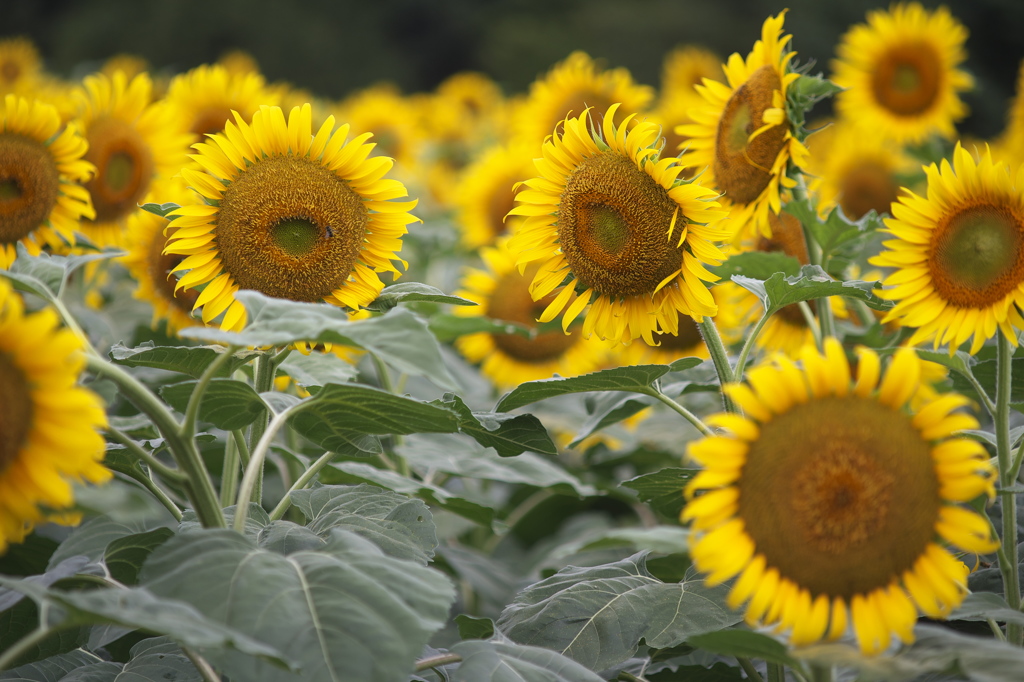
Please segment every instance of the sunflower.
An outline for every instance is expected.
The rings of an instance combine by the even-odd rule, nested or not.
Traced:
[[[0,403],[5,407],[0,413],[0,553],[12,542],[20,542],[35,523],[47,519],[50,512],[65,510],[73,504],[71,480],[102,483],[112,476],[102,463],[106,443],[96,430],[106,425],[106,416],[100,399],[90,391],[75,385],[84,365],[80,341],[70,330],[60,329],[58,315],[51,308],[26,315],[21,299],[4,280],[0,278]]]
[[[205,133],[221,132],[235,110],[249,120],[261,105],[278,105],[278,94],[267,88],[263,76],[257,71],[239,73],[231,72],[223,65],[202,65],[172,79],[166,99],[168,106],[173,110],[175,119],[193,134],[193,142],[203,141]]]
[[[203,200],[174,210],[166,253],[188,256],[174,270],[187,272],[177,285],[191,290],[206,284],[196,302],[207,324],[226,310],[220,328],[236,330],[245,325],[245,309],[233,296],[240,289],[255,289],[267,295],[301,301],[322,301],[356,309],[374,300],[383,287],[378,272],[399,273],[394,264],[406,226],[417,219],[408,213],[417,203],[389,201],[407,194],[399,181],[383,177],[394,164],[388,157],[368,157],[373,146],[367,133],[348,141],[349,126],[343,125],[335,132],[333,115],[312,135],[310,104],[291,109],[287,122],[280,107],[261,107],[248,125],[238,113],[222,133],[211,135],[208,142],[196,144],[193,158],[206,172],[183,168],[182,177]]]
[[[843,635],[850,620],[863,652],[873,655],[888,646],[893,634],[909,644],[918,609],[931,617],[945,617],[965,596],[968,569],[943,548],[944,541],[970,552],[991,552],[997,547],[986,519],[955,504],[994,492],[993,469],[980,442],[952,434],[978,426],[975,418],[955,411],[970,401],[958,394],[946,394],[922,406],[915,414],[903,409],[921,383],[921,362],[912,348],[899,348],[880,382],[880,359],[872,349],[859,349],[856,381],[851,386],[851,369],[839,341],[828,338],[823,356],[811,345],[802,352],[803,369],[781,355],[748,372],[748,384],[725,385],[725,392],[749,415],[718,414],[709,421],[727,432],[690,443],[687,455],[705,467],[687,486],[688,502],[681,519],[692,520],[696,539],[691,546],[691,558],[713,585],[739,574],[727,600],[734,609],[745,602],[748,623],[774,624],[790,633],[795,646]]]
[[[843,36],[837,50],[838,59],[832,61],[833,81],[845,89],[837,95],[835,106],[841,118],[857,123],[866,133],[902,143],[917,143],[936,133],[949,139],[955,135],[954,123],[965,116],[968,110],[958,94],[973,87],[973,77],[956,67],[967,58],[963,46],[969,32],[943,6],[929,12],[916,2],[895,4],[889,11],[876,10],[868,13],[868,23],[855,25]]]
[[[475,249],[481,246],[493,244],[497,237],[507,232],[512,232],[515,224],[522,219],[517,216],[507,216],[514,206],[515,184],[532,174],[534,153],[526,145],[511,143],[492,147],[484,152],[468,167],[462,173],[454,195],[456,221],[461,233],[463,245],[468,249]]]
[[[582,338],[579,333],[566,334],[557,330],[537,333],[532,339],[516,334],[475,333],[463,336],[456,340],[456,347],[469,362],[482,363],[482,372],[500,388],[511,388],[523,382],[550,378],[554,375],[575,376],[598,370],[607,354],[607,344]],[[457,314],[464,316],[481,316],[518,323],[530,328],[537,326],[535,320],[546,304],[545,300],[533,301],[529,289],[532,272],[538,268],[532,264],[523,275],[516,269],[515,258],[502,240],[496,247],[484,247],[480,252],[487,270],[469,269],[463,277],[460,290],[455,294],[478,303],[477,307],[456,307]]]
[[[122,71],[129,80],[142,73],[150,71],[150,66],[148,62],[145,58],[138,55],[127,53],[119,53],[107,59],[99,71],[111,79],[117,71]]]
[[[654,90],[650,87],[636,84],[628,70],[624,68],[605,70],[583,51],[572,52],[563,62],[555,65],[544,77],[532,83],[527,99],[515,114],[514,133],[525,143],[538,147],[561,121],[573,115],[579,116],[585,109],[591,108],[595,119],[601,119],[614,103],[620,104],[617,124],[624,116],[644,111],[654,98]]]
[[[374,153],[394,158],[396,169],[406,176],[412,176],[416,171],[424,142],[421,111],[412,99],[403,96],[395,87],[388,85],[381,85],[362,90],[349,97],[337,106],[338,119],[348,122],[354,134],[373,133],[376,144]]]
[[[172,111],[161,103],[151,103],[152,83],[147,73],[139,74],[129,81],[123,72],[116,72],[111,78],[99,73],[86,77],[75,95],[82,109],[78,124],[90,145],[85,158],[97,167],[96,176],[87,184],[96,212],[95,221],[83,224],[85,234],[99,247],[122,245],[128,216],[138,210],[137,204],[148,192],[154,177],[173,175],[187,161],[186,154],[190,136],[180,129]]]
[[[792,36],[782,34],[785,11],[764,21],[761,37],[745,60],[735,52],[724,66],[727,84],[707,80],[697,88],[705,102],[691,110],[692,123],[680,126],[676,132],[688,138],[681,162],[702,172],[701,182],[722,192],[722,205],[730,211],[726,226],[739,239],[758,233],[769,236],[768,213],[781,211],[781,190],[796,185],[786,174],[787,165],[803,166],[809,152],[792,134],[785,109],[788,87],[800,76],[788,68],[795,53],[785,51]]]
[[[994,161],[986,148],[978,162],[958,144],[954,150],[952,166],[948,161],[927,168],[927,198],[908,191],[893,207],[893,218],[885,220],[887,231],[896,238],[882,243],[887,249],[869,260],[872,264],[897,268],[883,283],[893,288],[881,291],[881,296],[897,302],[882,321],[896,320],[903,326],[918,327],[908,342],[914,344],[933,338],[935,347],[947,343],[951,354],[973,334],[970,353],[975,354],[999,327],[1011,343],[1016,344],[1016,329],[1024,328],[1024,207],[1024,167],[1019,168],[1014,179],[1005,163]]]
[[[678,333],[678,313],[699,318],[717,313],[717,307],[704,281],[718,280],[704,265],[721,263],[725,256],[713,242],[726,236],[709,224],[724,217],[713,191],[702,186],[677,180],[683,169],[676,158],[658,159],[662,145],[657,124],[632,121],[632,114],[617,127],[614,122],[617,105],[612,105],[603,117],[603,136],[591,129],[589,111],[565,120],[562,133],[557,132],[543,145],[543,157],[534,161],[541,176],[521,183],[511,215],[525,216],[509,246],[517,254],[520,268],[533,261],[542,262],[529,290],[536,301],[560,289],[539,319],[542,323],[552,320],[565,309],[561,324],[565,330],[591,304],[583,323],[583,335],[628,343],[639,336],[654,346],[653,332]]]
[[[660,99],[661,106],[668,101],[681,100],[692,105],[703,101],[695,88],[706,79],[723,82],[725,77],[720,58],[711,51],[695,45],[679,46],[669,52],[664,59],[662,71]]]
[[[37,83],[42,73],[42,63],[37,49],[32,41],[23,37],[14,37],[0,40],[0,94],[16,93],[24,95],[28,94]]]
[[[90,218],[94,216],[89,194],[80,183],[86,182],[95,170],[92,164],[82,159],[88,145],[73,126],[63,127],[57,109],[50,104],[9,94],[4,97],[4,108],[0,115],[0,268],[9,269],[16,256],[16,243],[22,243],[30,253],[36,256],[44,245],[59,246],[65,242],[74,243],[74,234],[83,217]]]

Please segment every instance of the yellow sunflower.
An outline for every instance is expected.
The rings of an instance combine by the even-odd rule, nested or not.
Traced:
[[[533,173],[534,151],[522,144],[510,143],[489,148],[463,171],[454,194],[456,221],[461,233],[463,245],[468,249],[475,249],[481,246],[492,244],[500,235],[514,231],[514,225],[522,219],[518,216],[507,216],[514,206],[514,185]]]
[[[913,349],[899,348],[880,382],[880,358],[871,349],[859,349],[856,382],[840,343],[829,337],[823,354],[808,346],[801,355],[803,368],[781,355],[749,371],[747,384],[725,385],[725,391],[748,415],[716,414],[708,421],[726,432],[691,443],[687,455],[705,467],[685,489],[689,500],[681,518],[691,520],[695,536],[690,556],[712,585],[738,575],[727,600],[734,609],[746,602],[746,620],[789,630],[792,642],[799,646],[842,635],[851,621],[862,651],[870,655],[887,648],[893,636],[911,643],[918,609],[932,618],[947,616],[965,597],[967,569],[942,546],[947,542],[969,552],[988,553],[998,546],[984,517],[954,504],[994,493],[993,470],[982,444],[954,433],[979,426],[972,416],[954,411],[970,402],[962,395],[944,394],[913,413],[904,408],[921,382],[921,363]]]
[[[881,291],[881,295],[896,302],[882,322],[897,320],[901,326],[918,327],[908,342],[913,345],[933,338],[935,348],[947,343],[951,353],[973,335],[970,353],[976,353],[998,328],[1016,345],[1016,329],[1024,329],[1024,166],[1018,169],[1014,178],[1005,163],[994,161],[987,148],[978,162],[958,144],[954,150],[952,166],[948,161],[927,168],[927,197],[908,192],[893,207],[893,218],[885,220],[888,232],[896,238],[882,243],[887,249],[869,260],[874,265],[897,268],[883,283],[893,288]]]
[[[340,120],[347,121],[353,134],[373,133],[376,144],[374,153],[393,158],[397,169],[405,178],[415,173],[424,142],[424,134],[420,112],[414,101],[402,95],[394,86],[380,85],[357,92],[339,104],[336,112]]]
[[[95,169],[92,164],[82,159],[88,145],[73,126],[62,126],[58,110],[50,104],[9,94],[4,97],[4,108],[0,115],[0,268],[7,270],[15,260],[17,243],[22,243],[30,253],[36,256],[44,245],[57,246],[74,242],[74,234],[82,219],[95,216],[88,191],[80,184],[88,180]]]
[[[725,76],[720,58],[711,51],[695,45],[679,46],[669,52],[664,59],[661,78],[660,107],[669,101],[681,100],[692,106],[703,100],[695,88],[707,79],[724,83]]]
[[[701,174],[701,182],[722,192],[722,205],[730,211],[726,226],[739,239],[758,234],[769,235],[768,213],[781,211],[781,189],[793,187],[796,183],[786,175],[788,163],[800,167],[806,163],[808,151],[792,134],[785,107],[788,88],[800,76],[789,68],[795,52],[786,52],[791,36],[782,34],[785,11],[764,21],[761,37],[745,60],[737,53],[732,54],[724,67],[727,84],[707,80],[697,88],[705,102],[691,110],[692,124],[680,126],[676,132],[689,138],[681,158],[684,165],[693,166]]]
[[[0,94],[14,93],[24,95],[28,95],[38,82],[42,74],[42,63],[37,49],[32,41],[24,37],[14,37],[0,40]]]
[[[388,157],[370,157],[369,132],[348,141],[348,124],[335,131],[333,115],[312,135],[310,104],[291,109],[287,122],[279,107],[261,107],[248,125],[240,115],[206,143],[196,143],[193,158],[206,172],[183,168],[182,177],[203,200],[174,210],[166,253],[188,256],[174,270],[187,271],[177,286],[193,289],[206,285],[196,302],[207,324],[226,310],[220,328],[238,330],[246,323],[245,309],[233,296],[240,289],[254,289],[271,296],[311,302],[321,301],[357,309],[375,299],[383,287],[379,272],[399,273],[395,266],[406,226],[417,219],[408,213],[417,203],[390,201],[407,195],[405,187],[396,180],[383,178],[394,162]]]
[[[85,234],[98,246],[120,246],[124,241],[127,217],[137,211],[139,202],[147,193],[154,178],[159,175],[169,176],[177,172],[187,160],[187,146],[191,138],[179,126],[171,110],[161,103],[151,103],[152,83],[147,73],[139,74],[129,81],[123,72],[116,72],[111,78],[98,73],[86,77],[81,88],[74,92],[81,109],[78,124],[90,146],[85,158],[97,167],[96,175],[87,185],[96,211],[95,220],[83,224]]]
[[[99,71],[111,79],[117,71],[122,71],[129,80],[142,73],[150,71],[150,66],[148,62],[145,58],[138,55],[127,53],[121,53],[108,58]]]
[[[591,108],[595,119],[600,120],[614,103],[620,105],[617,123],[621,123],[624,116],[643,112],[655,97],[653,88],[636,84],[628,70],[622,67],[606,70],[582,51],[576,51],[551,69],[544,77],[533,82],[527,100],[517,110],[513,124],[514,132],[524,143],[538,147],[561,121],[571,116],[579,116],[586,108]]]
[[[714,243],[726,236],[712,224],[724,216],[711,189],[678,180],[683,168],[675,158],[658,159],[662,143],[657,124],[632,121],[632,114],[617,127],[614,122],[617,105],[612,105],[603,118],[603,136],[591,128],[589,111],[565,120],[562,132],[554,134],[543,146],[543,157],[535,161],[540,176],[521,183],[511,215],[526,216],[509,243],[521,268],[533,260],[541,263],[529,290],[536,301],[558,291],[539,319],[547,323],[564,310],[562,325],[565,330],[589,305],[583,324],[583,335],[627,343],[641,337],[653,346],[653,332],[678,333],[678,313],[699,318],[716,315],[717,307],[705,283],[719,279],[705,268],[705,264],[719,264],[725,256]]]
[[[973,87],[973,78],[957,67],[967,58],[963,46],[968,34],[967,29],[952,16],[947,8],[941,6],[932,13],[916,2],[893,5],[889,11],[877,10],[868,13],[868,23],[855,25],[843,36],[837,50],[838,59],[832,62],[833,80],[845,90],[837,95],[835,105],[840,117],[858,125],[868,134],[885,138],[901,143],[918,143],[935,133],[948,138],[955,136],[954,123],[967,115],[968,109],[958,94]]]
[[[240,73],[230,71],[223,65],[202,65],[172,79],[167,93],[166,102],[173,112],[174,118],[193,135],[193,142],[202,141],[207,133],[220,132],[231,118],[232,112],[236,111],[249,120],[261,105],[277,105],[279,96],[276,92],[267,88],[263,77],[257,70]]]
[[[455,341],[456,347],[469,362],[482,364],[481,371],[501,389],[510,388],[523,382],[550,378],[554,375],[575,376],[599,369],[608,351],[607,344],[584,338],[577,332],[568,335],[556,330],[539,333],[532,339],[516,334],[479,333],[462,336]],[[537,302],[532,299],[529,289],[532,272],[536,270],[536,265],[529,267],[523,275],[517,270],[514,257],[502,240],[496,247],[484,247],[480,252],[487,269],[469,269],[463,277],[458,295],[478,303],[478,307],[457,307],[455,313],[464,316],[481,316],[518,323],[531,328],[536,326],[535,320],[546,304],[544,300]]]
[[[51,309],[25,314],[21,298],[0,278],[0,403],[4,406],[0,413],[0,554],[9,543],[22,541],[33,525],[73,505],[71,481],[105,482],[112,475],[102,464],[106,443],[96,430],[107,425],[104,409],[99,397],[76,384],[84,366],[80,340],[70,331],[60,328],[58,315]]]

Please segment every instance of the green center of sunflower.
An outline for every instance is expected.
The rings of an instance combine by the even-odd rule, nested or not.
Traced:
[[[601,295],[618,298],[651,294],[660,282],[680,270],[682,262],[682,246],[676,247],[666,236],[674,215],[679,222],[685,219],[665,189],[628,157],[614,152],[604,152],[583,159],[568,177],[559,204],[557,223],[559,242],[572,272],[584,287],[595,289]]]
[[[223,267],[241,288],[258,290],[267,295],[301,301],[319,301],[344,285],[353,269],[365,240],[370,215],[360,196],[343,180],[317,162],[304,157],[278,155],[261,159],[243,171],[226,189],[222,198],[214,232]]]
[[[17,459],[19,452],[24,445],[30,430],[32,414],[32,404],[30,386],[24,374],[7,354],[0,352],[0,405],[4,406],[0,413],[0,474],[4,473],[9,465]]]
[[[739,515],[758,550],[781,575],[816,595],[849,598],[888,585],[910,568],[933,539],[940,506],[939,483],[929,444],[913,426],[910,417],[872,400],[853,396],[820,398],[798,406],[762,425],[759,438],[751,444],[739,483]]]
[[[938,223],[929,258],[930,271],[936,292],[945,300],[958,307],[979,308],[996,303],[1012,292],[1024,279],[1024,217],[1010,207],[988,204],[967,207]]]
[[[534,265],[527,268],[522,276],[515,268],[499,279],[487,303],[486,315],[490,318],[516,322],[530,328],[536,327],[536,320],[554,297],[550,296],[534,302],[529,292],[529,286],[539,266]],[[493,334],[492,339],[497,348],[513,359],[528,363],[542,363],[558,358],[577,342],[579,337],[565,334],[559,330],[537,334],[532,339],[516,334]]]
[[[717,185],[733,203],[747,204],[756,200],[769,184],[772,178],[771,168],[786,145],[787,125],[773,126],[752,139],[751,135],[764,125],[763,113],[773,105],[773,94],[782,88],[781,79],[774,68],[766,65],[756,70],[732,95],[725,106],[720,119],[716,137],[715,158],[713,168]]]
[[[858,220],[871,210],[875,210],[879,214],[890,213],[891,204],[898,199],[899,186],[888,168],[879,162],[866,159],[846,169],[839,182],[840,197],[839,203],[844,213],[853,220]]]
[[[895,46],[880,58],[871,77],[872,92],[878,104],[896,116],[909,117],[919,116],[932,108],[938,98],[942,79],[942,64],[933,47],[924,42]]]
[[[25,136],[9,133],[0,135],[0,244],[14,243],[25,237],[37,228],[45,224],[57,201],[60,185],[60,176],[54,160],[45,145]]]
[[[150,147],[132,124],[110,116],[106,116],[96,120],[89,128],[87,135],[89,146],[85,158],[97,166],[96,176],[85,185],[91,194],[96,214],[96,222],[106,222],[119,220],[133,212],[149,187],[154,174],[154,164]]]

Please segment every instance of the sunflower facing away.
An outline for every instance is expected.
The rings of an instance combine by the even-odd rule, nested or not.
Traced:
[[[692,108],[690,115],[693,123],[679,126],[675,132],[687,138],[681,158],[683,164],[697,169],[702,183],[723,192],[722,205],[730,211],[726,228],[740,239],[759,233],[769,237],[768,213],[781,211],[781,190],[795,185],[795,181],[786,176],[787,165],[804,166],[808,151],[792,134],[785,110],[787,89],[800,76],[788,68],[795,53],[786,51],[791,36],[783,34],[784,12],[763,22],[762,35],[745,60],[737,53],[732,54],[724,67],[727,84],[707,80],[697,88],[704,100],[703,104]]]
[[[253,289],[270,296],[310,302],[321,301],[357,309],[375,299],[383,287],[379,272],[399,273],[395,265],[407,224],[418,220],[408,213],[417,203],[390,201],[407,195],[400,181],[383,178],[394,162],[388,157],[370,157],[369,132],[348,141],[348,124],[335,131],[333,115],[312,135],[310,104],[292,108],[287,120],[279,107],[261,107],[248,125],[237,113],[224,131],[195,146],[193,158],[206,172],[182,169],[183,179],[204,201],[182,206],[173,212],[166,253],[188,256],[174,270],[185,271],[177,286],[195,290],[205,285],[195,304],[207,324],[222,313],[221,329],[238,330],[246,324],[245,308],[233,296],[240,289]]]
[[[881,291],[881,295],[896,302],[882,322],[897,320],[900,325],[918,328],[908,342],[912,345],[932,338],[935,347],[947,343],[951,353],[973,335],[970,353],[975,354],[998,327],[1015,346],[1017,329],[1024,329],[1024,166],[1013,176],[1005,163],[994,161],[987,148],[978,162],[958,144],[954,151],[952,165],[947,161],[927,167],[927,197],[908,192],[893,207],[893,218],[885,220],[888,232],[896,238],[883,243],[887,250],[868,260],[874,265],[896,268],[882,283],[893,288]]]
[[[73,504],[71,480],[102,483],[112,476],[102,463],[106,442],[96,430],[106,425],[106,417],[100,398],[76,384],[84,365],[80,342],[71,331],[59,328],[58,315],[51,309],[25,315],[21,298],[0,278],[0,404],[3,408],[0,412],[0,554],[9,542],[21,542],[34,524],[47,518],[50,513],[66,509]]]
[[[994,492],[993,470],[982,444],[953,433],[978,426],[974,417],[954,411],[970,402],[963,396],[947,393],[911,413],[905,407],[921,382],[921,363],[913,349],[899,348],[880,382],[880,357],[871,349],[860,349],[856,382],[839,341],[828,338],[823,356],[811,345],[802,353],[802,368],[781,355],[748,372],[748,384],[725,385],[725,392],[749,415],[715,414],[709,421],[726,432],[691,443],[687,455],[705,467],[688,485],[683,520],[692,520],[696,539],[690,550],[694,562],[714,585],[738,574],[727,601],[734,609],[747,602],[746,620],[789,630],[793,644],[800,646],[843,635],[850,621],[862,651],[871,655],[887,648],[893,635],[909,644],[918,609],[932,618],[945,617],[965,596],[968,569],[942,546],[947,542],[969,552],[986,553],[997,548],[986,519],[955,504]]]
[[[917,143],[936,133],[948,138],[955,135],[954,122],[964,117],[968,111],[958,94],[973,87],[973,78],[957,67],[967,58],[963,47],[968,31],[943,6],[929,12],[916,2],[896,4],[888,11],[878,10],[867,13],[868,23],[855,25],[843,36],[837,50],[838,57],[832,64],[834,83],[846,89],[836,96],[836,108],[841,118],[856,124],[868,133],[901,143]]]
[[[613,104],[603,118],[603,137],[591,128],[589,112],[565,120],[563,132],[554,134],[543,146],[543,157],[534,161],[541,176],[521,183],[511,215],[526,216],[509,243],[521,270],[528,262],[541,262],[529,290],[536,301],[558,292],[538,320],[548,322],[564,311],[562,324],[564,331],[587,307],[582,334],[625,343],[641,337],[653,346],[653,332],[677,333],[679,313],[699,318],[717,313],[717,307],[704,282],[718,280],[704,265],[721,263],[725,254],[713,243],[725,237],[712,223],[724,217],[711,189],[678,180],[683,168],[674,157],[659,159],[660,143],[659,126],[646,122],[633,123],[631,115],[618,127],[613,122],[617,107]]]
[[[61,246],[65,242],[74,243],[74,235],[83,217],[92,218],[94,214],[88,191],[80,184],[89,179],[95,169],[92,164],[82,159],[88,145],[72,126],[62,127],[57,109],[49,104],[8,94],[4,99],[4,107],[0,114],[0,268],[9,269],[16,256],[16,244],[21,242],[31,254],[37,255],[44,245]]]

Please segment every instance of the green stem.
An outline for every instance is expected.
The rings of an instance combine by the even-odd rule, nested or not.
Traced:
[[[132,479],[151,493],[169,511],[176,521],[181,521],[182,517],[182,513],[180,509],[158,485],[141,471],[133,467],[121,467],[114,463],[106,461],[105,466]]]
[[[744,374],[747,359],[755,343],[756,339],[771,316],[771,314],[766,310],[747,337],[738,357],[734,373],[737,381],[741,381]]]
[[[832,666],[812,664],[811,667],[811,676],[812,682],[832,682],[833,678],[833,671]]]
[[[800,301],[797,304],[804,318],[806,325],[812,333],[816,345],[819,350],[823,350],[823,341],[822,334],[814,314],[807,301]]]
[[[313,463],[295,482],[285,494],[281,501],[272,511],[269,516],[272,521],[281,519],[291,504],[290,494],[298,490],[305,488],[320,471],[329,464],[336,455],[333,451],[328,451]]]
[[[715,433],[695,415],[683,406],[659,391],[652,388],[646,394],[655,398],[675,411],[686,419],[705,436],[710,436]]]
[[[221,682],[221,677],[213,668],[208,661],[190,648],[182,646],[182,651],[190,661],[200,674],[204,682]]]
[[[997,335],[997,346],[996,411],[994,422],[1000,482],[1001,488],[1010,488],[1014,482],[1009,432],[1010,398],[1012,375],[1012,350],[1009,341],[1000,329]],[[1000,569],[1003,579],[1004,593],[1009,604],[1021,604],[1021,596],[1018,565],[1016,494],[1001,495],[1002,505],[1002,545],[1007,562],[1000,561]],[[1024,629],[1019,623],[1007,623],[1007,642],[1016,646],[1024,645]]]
[[[269,392],[272,388],[277,366],[274,355],[264,354],[258,357],[255,364],[255,371],[254,388],[257,393]],[[249,437],[249,448],[254,449],[261,440],[268,426],[270,416],[267,410],[251,425]],[[250,467],[255,466],[259,467],[249,500],[257,504],[262,503],[263,459],[257,465],[250,460],[246,467],[246,476],[248,476]],[[239,509],[243,506],[244,502],[239,500]]]
[[[994,620],[989,617],[986,621],[990,628],[995,638],[1000,641],[1005,642],[1006,640],[1005,636],[999,624]]]
[[[782,664],[770,662],[767,662],[767,682],[785,682],[785,668]]]
[[[825,297],[817,299],[818,315],[820,326],[820,333],[823,340],[835,336],[835,325],[831,303],[831,297]]]
[[[1024,461],[1024,438],[1022,438],[1016,453],[1011,464],[1010,472],[1012,476],[1011,480],[1018,480],[1022,464]]]
[[[425,658],[415,662],[415,672],[422,672],[430,669],[461,662],[463,660],[460,655],[452,653],[447,653]]]
[[[221,479],[220,500],[222,507],[230,506],[235,498],[239,481],[240,461],[239,452],[234,431],[226,437]]]
[[[239,348],[238,346],[229,346],[207,366],[197,382],[187,404],[181,429],[183,437],[190,439],[195,435],[195,428],[202,399],[211,381],[232,357]]]
[[[193,439],[183,437],[178,423],[168,408],[143,384],[132,375],[118,366],[106,361],[97,354],[86,353],[87,369],[98,376],[108,378],[118,385],[119,389],[133,404],[151,419],[164,438],[178,466],[188,478],[187,492],[200,522],[204,527],[225,527],[224,519],[214,487]]]
[[[989,396],[984,388],[970,370],[965,373],[959,374],[967,380],[980,398],[986,410],[994,419],[996,416],[996,405]]]
[[[391,394],[395,394],[395,387],[391,379],[389,371],[385,363],[374,353],[369,353],[380,381],[381,388]],[[392,446],[392,453],[395,459],[397,472],[407,478],[411,478],[411,471],[408,462],[394,450],[402,444],[403,440],[401,435],[392,434],[391,438]]]
[[[124,446],[137,458],[142,461],[161,477],[174,481],[182,481],[188,478],[180,469],[174,469],[162,463],[131,438],[119,430],[113,427],[107,427],[103,433],[108,439]]]
[[[40,626],[18,641],[5,651],[0,654],[0,671],[8,670],[16,661],[32,649],[40,644],[57,630],[48,628],[40,624]],[[42,624],[43,614],[40,614],[40,620]]]
[[[749,658],[743,657],[736,657],[739,664],[746,674],[749,680],[753,682],[763,682],[763,679]]]
[[[698,325],[710,354],[722,387],[726,384],[735,382],[736,376],[730,366],[726,349],[712,318],[704,317]],[[739,413],[738,408],[723,391],[722,397],[725,408],[730,412]]]
[[[507,529],[503,534],[493,533],[483,547],[483,551],[488,554],[492,553],[502,541],[507,533],[512,531],[521,520],[543,502],[556,494],[549,489],[539,489],[528,497],[509,513],[503,521]]]
[[[231,432],[231,436],[235,444],[241,463],[242,468],[247,468],[250,458],[250,452],[243,431],[240,429],[236,429]]]

